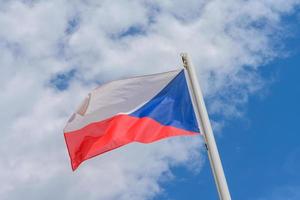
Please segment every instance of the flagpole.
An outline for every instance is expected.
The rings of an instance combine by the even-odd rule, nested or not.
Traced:
[[[200,130],[204,137],[205,142],[211,167],[214,177],[218,192],[220,200],[231,200],[231,198],[227,183],[223,169],[220,157],[218,151],[213,132],[209,118],[205,104],[201,89],[197,78],[195,69],[191,62],[189,57],[186,52],[181,54],[184,67],[185,67],[188,73],[191,88],[194,98],[194,102],[198,116],[198,123],[200,126]]]

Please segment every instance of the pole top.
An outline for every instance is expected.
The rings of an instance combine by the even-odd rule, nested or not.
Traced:
[[[184,68],[186,68],[187,70],[188,66],[188,54],[184,52],[179,55],[181,56]]]

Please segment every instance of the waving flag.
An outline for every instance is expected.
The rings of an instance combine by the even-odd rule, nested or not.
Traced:
[[[72,165],[74,171],[83,161],[132,142],[150,143],[167,137],[183,135],[194,135],[200,132],[199,130],[192,103],[184,70],[177,70],[164,73],[137,77],[114,81],[103,85],[91,91],[78,110],[69,120],[64,130],[64,134]]]

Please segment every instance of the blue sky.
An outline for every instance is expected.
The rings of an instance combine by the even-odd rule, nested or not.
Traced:
[[[227,122],[221,134],[217,136],[218,147],[220,152],[229,187],[231,191],[232,199],[241,199],[250,200],[255,199],[270,200],[288,199],[292,200],[300,198],[300,176],[299,172],[300,166],[299,126],[300,116],[300,80],[299,76],[300,72],[300,53],[299,20],[298,16],[291,16],[286,19],[286,24],[293,27],[293,37],[287,38],[283,43],[285,51],[290,53],[286,58],[278,58],[267,64],[259,73],[268,83],[264,89],[257,94],[251,96],[247,105],[245,105],[245,112],[243,117],[234,119]],[[184,168],[174,168],[175,173],[178,177],[174,182],[165,184],[166,192],[162,195],[154,199],[161,199],[180,200],[188,199],[192,200],[201,199],[218,199],[217,193],[212,176],[207,158],[203,170],[198,174],[194,174]]]
[[[300,183],[300,176],[298,170],[300,166],[299,155],[300,151],[299,144],[299,127],[298,127],[300,107],[299,68],[300,59],[299,54],[283,60],[277,60],[270,64],[277,67],[273,72],[263,72],[267,78],[275,78],[274,82],[270,85],[263,97],[257,96],[252,96],[247,107],[247,112],[244,119],[238,119],[228,122],[222,132],[225,135],[218,137],[219,150],[223,159],[223,163],[233,199],[258,199],[264,197],[270,199],[271,194],[279,190],[279,188],[298,187]],[[176,168],[175,173],[179,177],[174,183],[165,185],[166,189],[166,196],[161,196],[156,199],[202,199],[217,199],[216,189],[212,177],[208,160],[200,174],[194,174],[184,169]],[[294,195],[294,199],[299,196],[299,190],[295,189],[298,196]],[[288,190],[282,196],[288,195]]]
[[[204,92],[233,199],[260,200],[300,200],[299,163],[298,131],[299,111],[299,67],[300,59],[299,0],[209,0],[167,0],[163,1],[129,0],[78,0],[74,1],[62,0],[43,1],[19,0],[0,0],[0,120],[1,136],[0,145],[0,200],[32,199],[97,200],[145,200],[217,199],[215,186],[201,138],[183,137],[171,138],[147,145],[131,144],[85,162],[76,172],[72,172],[62,132],[67,120],[91,89],[104,82],[121,78],[167,71],[182,66],[180,52],[187,52],[191,55]]]

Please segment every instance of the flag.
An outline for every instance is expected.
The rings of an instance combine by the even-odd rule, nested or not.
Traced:
[[[75,170],[83,161],[132,142],[149,143],[165,138],[173,136],[188,135],[196,135],[200,132],[193,107],[192,100],[189,92],[187,80],[185,74],[185,70],[181,69],[164,73],[149,75],[114,81],[110,82],[99,87],[90,92],[76,112],[72,116],[64,129],[64,135],[69,154],[71,161],[72,169]]]

